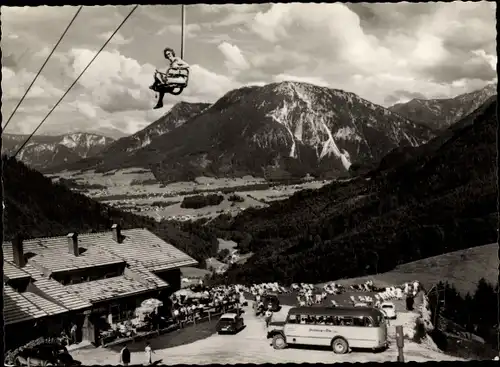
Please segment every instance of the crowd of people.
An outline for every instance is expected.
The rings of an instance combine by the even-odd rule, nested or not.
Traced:
[[[174,321],[179,322],[193,321],[208,316],[208,312],[218,314],[241,307],[244,302],[243,289],[239,286],[235,285],[227,286],[218,286],[213,288],[209,288],[201,285],[185,290],[181,290],[175,293],[171,296],[172,306],[172,314]]]
[[[357,292],[361,294],[349,295],[349,300],[352,305],[364,304],[371,306],[379,307],[383,302],[406,297],[414,297],[421,288],[418,281],[410,282],[397,286],[382,288],[375,287],[373,281],[369,280],[364,283],[346,286],[333,282],[328,283],[321,287],[317,287],[312,284],[304,283],[295,283],[288,287],[282,286],[276,282],[256,284],[250,286],[236,285],[222,285],[210,288],[202,284],[178,291],[171,296],[172,306],[172,314],[174,321],[181,323],[191,321],[208,316],[209,312],[216,314],[235,310],[245,304],[245,293],[251,294],[256,302],[256,315],[264,315],[267,324],[272,318],[271,304],[265,305],[263,301],[263,296],[271,294],[280,295],[295,295],[299,306],[310,306],[314,304],[324,304],[330,295],[336,295],[348,292]],[[339,307],[339,303],[335,300],[330,300],[329,306]]]

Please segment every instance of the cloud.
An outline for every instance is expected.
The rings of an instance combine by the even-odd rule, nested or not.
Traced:
[[[416,92],[414,92],[406,90],[396,90],[391,94],[385,97],[384,102],[388,105],[393,105],[397,103],[404,103],[410,101],[408,100],[417,99],[424,99],[426,98],[424,94]]]
[[[477,84],[477,80],[489,81],[495,78],[495,72],[491,65],[496,62],[492,52],[488,52],[495,43],[494,13],[490,4],[480,3],[455,3],[428,4],[298,4],[273,4],[267,11],[259,11],[247,27],[265,43],[260,47],[267,52],[251,57],[252,65],[264,73],[276,72],[282,66],[281,73],[292,75],[307,75],[324,80],[336,88],[342,87],[356,93],[376,103],[382,103],[398,90],[409,90],[413,87],[437,93],[443,90],[440,83],[449,83],[448,93],[458,88],[451,86],[454,80],[464,80],[469,88]],[[268,50],[277,45],[285,52]],[[460,39],[464,39],[460,48],[454,44],[460,45]],[[288,51],[288,58],[281,56]],[[361,81],[371,84],[362,86]]]
[[[2,66],[5,67],[12,69],[14,69],[17,67],[18,63],[17,59],[14,54],[3,54],[2,57]]]
[[[238,46],[233,45],[227,42],[222,42],[224,43],[219,44],[218,48],[224,56],[226,60],[225,64],[229,71],[233,73],[248,69],[250,66],[246,59],[243,55],[241,51]]]
[[[497,57],[496,55],[488,54],[483,50],[481,49],[477,50],[472,51],[473,54],[483,59],[490,65],[491,69],[496,71],[497,65]]]
[[[200,101],[214,101],[214,96],[220,97],[230,90],[240,86],[241,85],[231,78],[206,69],[198,64],[191,65],[190,78],[190,82],[188,87],[184,93],[188,96],[197,96]]]
[[[172,24],[164,27],[159,30],[156,34],[159,35],[163,35],[169,32],[175,35],[181,35],[182,28],[181,25],[176,24]],[[184,29],[185,33],[185,37],[190,38],[197,36],[197,33],[201,30],[201,26],[198,24],[186,24]]]
[[[151,100],[151,91],[147,88],[152,82],[152,77],[154,70],[154,66],[149,64],[141,65],[136,60],[122,55],[116,50],[112,51],[103,51],[89,68],[79,81],[79,84],[88,91],[88,95],[93,101],[97,105],[107,111],[112,112],[136,110],[145,110],[150,108]],[[72,77],[76,78],[86,66],[94,56],[96,52],[86,49],[72,49],[68,56],[70,67],[69,71]]]
[[[125,45],[130,43],[134,40],[131,38],[125,39],[120,33],[116,33],[113,37],[110,42],[110,44],[119,45]],[[110,38],[113,33],[112,31],[111,31],[100,34],[98,37],[100,39],[106,41]]]
[[[496,35],[495,4],[482,1],[442,3],[322,3],[195,5],[186,6],[186,61],[192,65],[189,86],[180,96],[166,95],[165,106],[181,101],[213,102],[232,89],[247,85],[258,85],[285,80],[295,80],[354,92],[375,103],[386,105],[420,96],[428,98],[450,97],[477,89],[496,79]],[[66,129],[131,133],[155,120],[167,110],[153,110],[154,92],[148,90],[155,67],[164,68],[163,48],[169,46],[180,49],[180,5],[140,7],[91,66],[44,125],[42,131],[59,132]],[[46,67],[9,129],[23,131],[35,126],[86,65],[130,9],[129,5],[84,8]],[[2,82],[4,111],[12,110],[75,12],[77,7],[2,8],[2,43],[4,74]]]
[[[24,69],[16,71],[10,68],[3,66],[2,69],[2,88],[3,94],[2,98],[4,101],[17,100],[22,97],[33,80],[36,74],[25,70]],[[51,99],[55,97],[59,97],[65,92],[58,88],[57,88],[42,75],[40,75],[35,83],[30,90],[26,98],[27,100],[37,98],[44,98]]]

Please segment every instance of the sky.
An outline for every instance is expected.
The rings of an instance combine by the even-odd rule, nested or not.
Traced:
[[[154,69],[165,70],[168,65],[162,54],[165,47],[173,47],[179,54],[181,42],[181,7],[177,5],[140,6],[128,20],[40,129],[38,133],[52,135],[78,131],[99,133],[114,137],[128,135],[142,129],[159,118],[178,102],[214,102],[228,91],[247,85],[260,85],[287,80],[300,81],[356,93],[361,97],[386,107],[415,98],[446,98],[479,89],[496,80],[496,53],[495,2],[424,3],[329,3],[316,4],[310,3],[219,5],[186,5],[185,59],[191,66],[189,87],[179,96],[166,95],[164,109],[154,111],[155,95],[148,87],[152,83]],[[5,133],[31,133],[130,11],[132,6],[84,7],[10,123]],[[4,122],[8,118],[76,11],[77,7],[2,7],[2,111]]]

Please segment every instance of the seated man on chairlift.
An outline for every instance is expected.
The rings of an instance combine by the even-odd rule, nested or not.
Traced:
[[[170,66],[165,74],[156,70],[154,77],[154,84],[149,88],[159,93],[159,96],[157,104],[153,109],[158,109],[163,107],[163,99],[165,94],[167,93],[175,95],[179,95],[187,86],[189,75],[189,65],[179,57],[176,57],[173,49],[169,48],[165,48],[164,53],[165,58],[170,61]]]

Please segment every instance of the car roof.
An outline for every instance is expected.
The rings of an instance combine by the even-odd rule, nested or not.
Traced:
[[[238,315],[235,313],[226,313],[221,316],[221,319],[233,319],[237,317]]]

